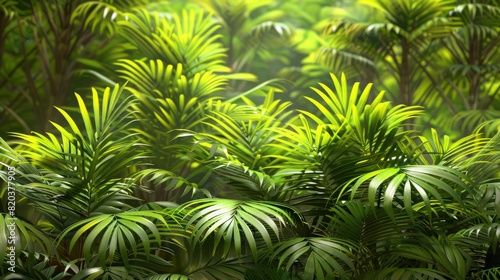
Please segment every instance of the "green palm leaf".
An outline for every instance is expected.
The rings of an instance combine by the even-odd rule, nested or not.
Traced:
[[[175,274],[171,273],[173,274],[165,274],[153,276],[146,278],[148,280],[189,280],[189,277],[185,275],[179,274]]]
[[[253,25],[249,32],[249,35],[244,40],[244,44],[249,48],[255,49],[262,48],[277,48],[281,46],[286,46],[287,41],[292,35],[292,30],[287,24],[279,22],[265,21],[260,23]]]
[[[396,166],[405,162],[406,158],[400,151],[399,147],[411,132],[403,130],[405,122],[417,116],[421,112],[419,108],[413,107],[396,106],[391,108],[388,102],[382,102],[384,92],[377,94],[372,102],[368,103],[371,88],[371,84],[361,90],[357,82],[349,89],[346,76],[342,75],[340,80],[335,75],[331,75],[333,87],[320,83],[321,89],[312,88],[319,98],[306,97],[318,110],[319,114],[307,111],[300,111],[304,116],[299,116],[298,121],[292,123],[286,128],[280,128],[275,131],[279,134],[275,147],[283,150],[287,153],[278,156],[282,161],[274,167],[282,169],[275,174],[289,178],[289,181],[296,183],[296,187],[319,191],[318,195],[323,197],[322,206],[326,205],[324,190],[331,195],[339,198],[344,194],[341,190],[342,186],[358,176],[380,168]],[[305,195],[305,199],[314,197],[310,193]],[[299,204],[305,201],[299,200]]]
[[[483,124],[492,123],[498,120],[500,116],[499,112],[495,110],[468,110],[457,113],[454,117],[454,122],[461,123],[461,128],[465,130],[472,130]],[[490,128],[490,134],[495,134],[491,132],[496,132],[496,127],[494,126]]]
[[[477,272],[473,273],[472,276],[477,278],[475,279],[493,280],[498,279],[500,276],[500,268],[496,267],[494,268],[487,269]]]
[[[352,260],[356,269],[357,279],[377,279],[377,274],[370,273],[383,268],[392,268],[380,273],[402,273],[406,275],[413,273],[418,274],[422,272],[418,270],[414,271],[410,270],[406,272],[406,268],[413,267],[413,264],[408,264],[408,261],[393,254],[401,244],[418,237],[423,233],[428,234],[432,230],[425,218],[425,214],[416,212],[411,217],[405,211],[398,209],[391,217],[384,209],[380,208],[374,210],[365,203],[359,200],[352,200],[345,202],[339,203],[329,210],[331,211],[324,220],[325,225],[324,230],[327,235],[357,244],[357,250],[352,252]],[[437,224],[434,228],[438,228]]]
[[[303,278],[308,279],[333,279],[338,276],[343,277],[348,277],[347,272],[354,270],[354,266],[350,258],[352,249],[356,247],[355,245],[340,239],[315,237],[308,238],[293,238],[279,243],[273,246],[273,252],[270,258],[272,260],[276,258],[279,260],[279,266],[285,265],[285,269],[289,270],[296,261],[301,261],[305,268]]]
[[[242,262],[240,258],[227,258],[222,260],[211,260],[211,262],[207,264],[202,267],[197,271],[190,274],[190,278],[197,279],[207,279],[211,280],[226,279],[239,279],[243,280],[244,271],[248,265]]]
[[[16,4],[18,4],[17,1],[9,0],[1,0],[0,3],[0,5],[2,12],[10,18],[20,11]]]
[[[30,280],[34,279],[47,280],[45,279],[58,280],[67,279],[77,273],[79,269],[75,264],[76,260],[68,262],[63,260],[62,259],[58,265],[54,265],[53,258],[48,255],[40,254],[35,254],[35,259],[29,259],[25,261],[23,252],[23,254],[17,257],[16,273],[9,273],[2,279],[25,279]]]
[[[286,205],[272,202],[246,201],[242,201],[226,199],[199,199],[183,204],[179,209],[187,211],[183,216],[188,219],[187,226],[192,228],[192,239],[195,244],[203,241],[207,239],[209,235],[215,235],[214,248],[222,241],[224,245],[224,256],[228,254],[232,245],[237,255],[240,255],[247,245],[253,255],[256,259],[260,241],[263,240],[267,248],[270,248],[275,240],[280,238],[281,232],[280,228],[288,223],[293,223],[292,216],[300,214]]]
[[[414,196],[418,196],[420,201],[424,201],[430,219],[431,215],[431,196],[443,205],[452,199],[458,202],[462,201],[461,194],[465,191],[470,191],[466,183],[468,178],[462,173],[452,168],[444,166],[405,166],[403,167],[387,168],[374,171],[361,176],[357,179],[355,184],[349,188],[350,184],[347,184],[343,189],[351,191],[351,199],[358,195],[366,195],[370,205],[380,205],[382,202],[384,208],[392,218],[394,206],[404,207],[409,215],[413,215]],[[370,180],[369,185],[364,185],[368,180]],[[367,190],[367,194],[363,193]],[[360,189],[363,184],[364,187]]]
[[[183,11],[181,16],[174,14],[170,22],[163,18],[157,13],[151,14],[144,10],[139,10],[137,14],[127,14],[129,20],[118,23],[123,27],[123,36],[129,41],[135,44],[147,58],[154,59],[160,59],[172,65],[182,64],[184,73],[188,78],[192,78],[195,74],[204,71],[214,71],[227,72],[228,68],[224,66],[224,50],[218,40],[220,36],[215,33],[219,27],[207,16],[200,12],[191,11],[189,12]]]
[[[399,279],[403,280],[420,279],[426,279],[443,280],[447,279],[446,275],[437,270],[433,269],[425,268],[385,268],[383,269],[364,274],[360,277],[355,279],[377,280],[380,279]]]
[[[83,246],[83,254],[86,261],[89,261],[97,257],[101,266],[112,263],[117,255],[128,267],[130,258],[137,255],[140,249],[147,261],[152,248],[157,248],[161,245],[161,239],[174,233],[162,230],[163,226],[168,228],[170,223],[175,227],[176,223],[175,216],[170,213],[154,211],[130,211],[112,215],[103,214],[86,219],[76,223],[66,229],[58,238],[58,244],[71,232],[76,231],[72,236],[69,246],[70,252],[81,237],[82,238]],[[156,243],[156,247],[152,246]]]
[[[440,238],[430,237],[422,237],[422,239],[416,239],[417,243],[410,242],[401,245],[395,252],[397,255],[427,263],[432,265],[445,276],[448,278],[459,279],[465,279],[474,263],[474,260],[461,249],[457,246],[451,243],[444,237]]]
[[[440,139],[438,133],[435,129],[431,129],[431,137],[419,136],[420,142],[422,143],[419,150],[416,154],[420,154],[418,158],[418,163],[428,165],[444,165],[456,167],[466,170],[471,163],[470,158],[474,155],[480,153],[486,146],[490,139],[482,137],[478,134],[473,134],[454,141],[452,141],[448,135],[444,135],[442,139]],[[414,143],[415,147],[418,144]]]
[[[474,180],[474,185],[478,186],[484,184],[493,183],[497,182],[498,167],[500,163],[500,153],[497,151],[500,151],[500,133],[496,133],[488,142],[481,151],[476,154],[470,158],[470,160],[467,164],[467,169],[468,176]]]
[[[275,99],[274,91],[272,89],[267,93],[263,105],[258,107],[246,97],[241,97],[249,106],[253,111],[246,115],[243,121],[223,112],[213,111],[204,122],[211,130],[206,133],[199,134],[211,142],[215,141],[226,149],[230,159],[235,159],[241,162],[250,169],[257,170],[261,168],[266,168],[278,149],[272,145],[274,141],[275,134],[275,130],[285,122],[290,113],[286,113],[286,109],[292,104],[289,102],[284,102]]]
[[[49,254],[55,253],[51,245],[54,241],[49,236],[34,225],[20,218],[11,216],[7,214],[1,213],[0,216],[0,246],[7,249],[0,252],[0,259],[7,261],[12,261],[16,262],[16,259],[13,260],[9,258],[8,253],[15,252],[15,255],[19,257],[23,251],[28,252],[28,261],[32,260],[37,252],[41,249],[44,253]]]
[[[123,12],[116,6],[112,4],[99,1],[87,1],[84,3],[82,3],[76,7],[71,16],[71,20],[74,22],[78,20],[81,20],[84,27],[89,29],[93,31],[98,31],[101,33],[115,34],[116,30],[116,20],[123,17]]]
[[[59,135],[48,133],[44,135],[37,133],[32,135],[16,134],[19,146],[9,158],[24,160],[18,165],[19,179],[27,182],[18,188],[19,193],[37,204],[40,210],[56,221],[61,213],[69,218],[68,222],[80,219],[102,211],[107,213],[129,207],[123,200],[130,199],[131,181],[123,178],[123,172],[137,160],[142,155],[135,153],[135,140],[132,140],[133,134],[124,135],[129,126],[127,109],[131,102],[129,98],[121,99],[123,89],[117,85],[112,89],[106,88],[101,98],[94,88],[92,96],[92,110],[88,110],[87,106],[81,97],[77,94],[77,98],[81,120],[74,119],[66,111],[59,109],[70,128],[65,128],[57,123],[53,123]],[[60,230],[65,226],[61,225]]]
[[[299,279],[299,278],[291,276],[291,273],[286,271],[283,269],[276,270],[276,269],[264,266],[259,264],[259,266],[255,268],[247,270],[245,273],[245,280],[264,280],[269,279],[278,280],[282,280]]]
[[[390,108],[389,102],[381,102],[384,96],[383,92],[379,93],[370,104],[367,104],[372,84],[369,84],[361,93],[359,87],[359,83],[355,83],[349,92],[346,76],[342,75],[340,80],[331,73],[331,76],[334,87],[333,89],[326,85],[319,83],[322,89],[312,88],[324,104],[314,98],[305,97],[317,107],[323,118],[319,118],[312,113],[305,111],[300,111],[305,115],[319,125],[324,124],[330,124],[337,130],[347,124],[353,131],[353,139],[362,151],[374,154],[380,151],[384,151],[394,144],[394,140],[400,139],[407,133],[402,133],[398,130],[403,126],[404,122],[416,117],[421,113],[420,109],[414,106],[406,107],[400,105]]]
[[[143,279],[142,274],[135,271],[131,270],[126,267],[116,266],[106,268],[98,267],[89,267],[79,270],[70,280],[97,279],[111,279],[115,280],[122,279],[130,280],[137,279]]]

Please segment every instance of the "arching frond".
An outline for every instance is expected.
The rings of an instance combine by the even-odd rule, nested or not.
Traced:
[[[470,131],[478,127],[482,124],[485,124],[489,122],[494,122],[500,118],[500,112],[496,110],[486,109],[488,110],[469,110],[460,112],[455,115],[453,121],[461,124],[461,129]]]
[[[429,264],[443,276],[446,278],[465,279],[474,265],[474,260],[461,249],[447,240],[446,237],[439,238],[431,237],[421,237],[400,246],[398,248],[394,253],[400,256]],[[423,242],[418,242],[419,239]],[[432,269],[431,272],[435,272]]]
[[[252,26],[247,37],[244,40],[246,47],[257,48],[261,47],[266,48],[278,48],[286,44],[288,39],[292,36],[292,30],[287,24],[279,22],[269,21],[265,21],[260,23],[259,23]]]
[[[103,33],[114,34],[116,31],[116,21],[123,17],[123,12],[116,6],[112,4],[101,1],[89,1],[79,4],[72,14],[71,19],[73,22],[79,20],[83,21],[82,24],[85,28],[87,28],[94,32],[97,31]]]
[[[245,272],[245,280],[263,280],[267,279],[280,280],[294,280],[299,278],[293,275],[293,272],[288,272],[283,269],[276,269],[268,267],[263,264],[259,264],[257,268],[249,269]]]
[[[374,171],[361,176],[357,179],[355,184],[351,188],[348,183],[344,189],[351,191],[351,198],[358,196],[368,197],[367,198],[370,205],[383,205],[390,216],[393,217],[395,207],[404,208],[411,217],[413,213],[414,197],[419,197],[418,201],[424,202],[430,219],[431,212],[431,196],[443,205],[450,199],[458,202],[462,201],[461,194],[465,191],[469,191],[466,183],[467,177],[462,173],[450,167],[433,165],[435,166],[407,166],[395,168],[387,168]]]
[[[103,214],[86,219],[76,223],[67,228],[58,238],[58,244],[72,232],[76,231],[71,237],[69,248],[70,252],[81,238],[82,239],[83,249],[83,256],[88,263],[93,259],[98,258],[100,266],[104,267],[114,262],[116,256],[119,256],[121,261],[127,266],[129,265],[129,260],[137,256],[139,252],[145,254],[141,256],[148,260],[152,249],[156,249],[161,247],[162,238],[181,234],[168,231],[170,227],[174,228],[178,225],[174,214],[165,211],[161,212],[151,211],[132,211],[111,215]]]
[[[192,239],[194,243],[201,243],[211,235],[214,235],[214,249],[222,241],[224,245],[224,252],[223,257],[228,254],[232,245],[236,254],[240,256],[244,249],[247,247],[256,259],[258,251],[263,249],[272,247],[273,243],[281,237],[281,228],[288,223],[293,223],[292,216],[300,214],[288,206],[274,202],[242,201],[227,199],[201,199],[188,202],[182,205],[180,209],[186,211],[184,217],[188,220],[187,227],[192,226]],[[265,248],[259,248],[261,241],[264,241]]]
[[[17,217],[4,213],[0,213],[0,246],[7,249],[1,251],[0,258],[5,261],[12,261],[15,263],[24,250],[28,255],[28,261],[32,261],[36,254],[38,254],[40,249],[46,254],[51,254],[56,253],[53,249],[52,245],[54,241],[53,239],[34,225],[29,222]],[[10,258],[9,254],[12,256],[18,256],[18,258]]]
[[[1,0],[0,3],[0,8],[2,11],[2,13],[6,15],[10,18],[12,18],[15,14],[19,12],[19,8],[16,6],[17,2],[18,1],[10,0]]]
[[[273,246],[273,251],[270,257],[271,260],[277,259],[279,267],[284,266],[286,270],[290,270],[296,261],[301,262],[304,268],[303,278],[308,279],[333,279],[337,277],[348,277],[347,271],[354,270],[354,266],[350,258],[352,250],[357,246],[344,240],[332,238],[310,237],[308,238],[293,238],[280,242]]]
[[[410,279],[443,280],[448,279],[445,274],[442,273],[438,270],[426,268],[386,268],[364,274],[357,279],[375,280],[382,279],[391,279],[412,280]]]
[[[472,274],[472,277],[475,277],[476,279],[493,280],[498,279],[500,276],[500,268],[496,267],[494,268],[492,268],[479,271]]]
[[[488,27],[488,25],[494,25],[496,20],[500,15],[500,8],[493,3],[472,3],[460,4],[455,6],[448,14],[452,18],[454,17],[459,18],[461,22],[465,23],[468,27],[467,26],[467,31],[468,35],[474,37],[478,36],[482,37],[485,35],[497,35],[498,33],[493,29]],[[493,33],[488,34],[487,30],[491,30]],[[482,30],[486,32],[476,32]]]
[[[306,97],[318,110],[319,114],[303,110],[299,111],[304,115],[299,117],[296,123],[292,123],[288,128],[281,128],[277,130],[279,147],[287,152],[284,156],[279,157],[283,161],[276,166],[282,169],[278,174],[284,176],[292,176],[295,183],[305,182],[307,187],[314,189],[320,185],[321,192],[328,188],[330,194],[336,197],[341,195],[340,189],[342,185],[362,174],[386,166],[393,166],[403,164],[406,159],[399,152],[398,144],[408,135],[409,131],[403,132],[404,122],[417,116],[421,111],[416,107],[410,107],[398,106],[391,108],[388,102],[382,102],[383,93],[379,93],[369,104],[371,84],[361,91],[357,82],[350,90],[346,78],[343,74],[341,81],[332,75],[333,89],[324,84],[320,84],[321,89],[312,88],[320,98]]]
[[[16,149],[17,155],[10,155],[15,158],[22,158],[23,162],[18,163],[18,177],[24,177],[27,184],[20,186],[17,190],[19,194],[27,197],[49,216],[57,217],[63,213],[70,219],[79,219],[87,216],[96,211],[112,211],[129,207],[126,203],[117,201],[121,200],[130,199],[131,183],[122,177],[123,171],[135,162],[141,154],[134,150],[135,141],[129,138],[134,135],[125,135],[126,131],[130,124],[126,110],[131,103],[130,99],[120,99],[123,88],[116,85],[113,89],[107,88],[101,98],[94,88],[91,109],[89,111],[84,101],[78,94],[76,95],[79,106],[80,120],[73,118],[64,110],[58,109],[70,127],[65,128],[57,123],[53,123],[60,135],[50,133],[46,135],[35,133],[31,135],[21,134],[16,134],[20,148]]]
[[[135,44],[138,49],[140,49],[144,56],[150,59],[160,59],[167,64],[176,65],[180,63],[183,65],[183,73],[190,79],[197,73],[204,71],[212,71],[227,72],[228,68],[224,66],[224,60],[225,56],[223,46],[218,42],[219,36],[215,33],[219,27],[208,17],[199,12],[192,11],[188,13],[184,11],[181,16],[174,14],[171,21],[161,17],[157,13],[149,14],[146,10],[141,10],[136,14],[127,14],[129,20],[120,22],[123,28],[123,36],[129,41]]]
[[[444,135],[442,139],[440,139],[437,130],[431,128],[431,137],[419,136],[420,141],[422,144],[421,148],[417,150],[418,163],[428,165],[444,165],[449,166],[463,170],[467,170],[467,167],[474,163],[469,160],[474,156],[485,149],[490,139],[483,137],[479,134],[473,134],[454,141],[452,141],[448,135]]]

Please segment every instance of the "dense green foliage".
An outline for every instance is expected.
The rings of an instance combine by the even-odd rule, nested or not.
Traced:
[[[0,214],[0,270],[6,279],[492,279],[500,278],[500,140],[498,114],[499,99],[500,3],[496,1],[427,0],[325,1],[228,0],[158,1],[135,0],[121,1],[0,1],[0,123],[1,203]],[[15,274],[9,270],[10,239],[15,241]],[[16,218],[16,230],[11,232],[12,213]]]

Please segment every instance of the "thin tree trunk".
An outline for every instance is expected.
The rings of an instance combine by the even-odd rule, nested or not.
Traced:
[[[5,40],[6,34],[4,34],[8,23],[9,22],[6,14],[1,10],[0,11],[0,65],[4,65],[2,64],[3,60],[3,56],[4,52]]]
[[[411,79],[410,74],[411,76],[410,53],[410,45],[406,40],[402,40],[402,47],[401,68],[399,84],[400,104],[404,104],[409,106],[413,105],[413,101],[411,89]]]
[[[472,110],[477,110],[480,106],[480,99],[481,77],[480,69],[481,67],[481,38],[471,39],[471,41],[469,44],[469,57],[468,62],[469,66],[474,67],[478,67],[478,69],[471,68],[467,74],[467,78],[469,82],[469,105]]]

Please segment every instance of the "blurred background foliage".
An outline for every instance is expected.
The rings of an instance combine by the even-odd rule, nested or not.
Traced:
[[[155,13],[158,18],[170,19],[184,9],[204,13],[219,27],[209,33],[224,49],[221,54],[226,73],[246,73],[250,75],[236,76],[229,83],[225,95],[234,96],[264,82],[279,78],[287,93],[281,97],[293,102],[295,109],[309,106],[302,97],[310,86],[325,80],[329,73],[339,74],[343,72],[351,79],[362,83],[375,82],[377,88],[387,91],[394,104],[419,105],[426,107],[426,115],[419,120],[419,130],[434,127],[454,137],[458,137],[487,122],[486,131],[498,117],[499,33],[499,1],[395,1],[312,1],[239,1],[47,1],[5,1],[1,3],[0,20],[1,103],[0,120],[3,138],[10,131],[46,131],[50,129],[49,121],[58,117],[53,107],[72,106],[71,94],[92,85],[109,85],[120,81],[119,59],[166,59],[136,39],[125,22],[133,23],[133,17],[126,14]],[[144,26],[143,36],[151,36],[155,26]],[[185,53],[192,58],[199,53]],[[192,48],[203,47],[195,44]]]
[[[0,160],[2,171],[0,247],[7,247],[10,193],[6,183],[16,181],[16,274],[8,274],[6,261],[0,269],[7,279],[497,279],[500,275],[499,230],[500,102],[500,0],[169,0],[80,1],[66,0],[0,0]],[[16,168],[15,177],[8,173],[9,166]]]

